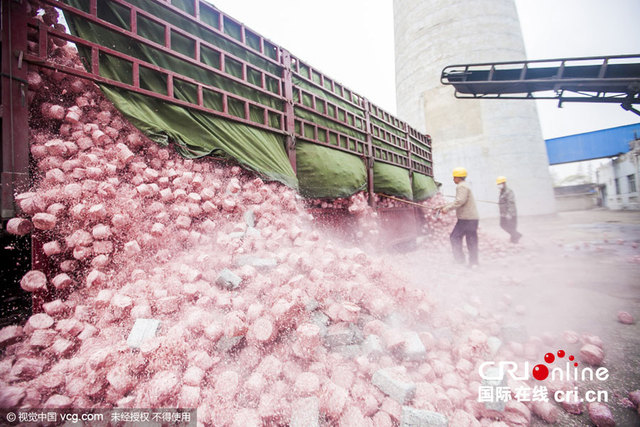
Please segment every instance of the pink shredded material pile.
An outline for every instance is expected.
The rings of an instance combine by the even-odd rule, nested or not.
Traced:
[[[394,368],[398,375],[416,385],[415,395],[403,404],[448,415],[451,425],[478,425],[482,416],[505,420],[515,412],[489,412],[477,400],[479,383],[478,366],[488,358],[487,336],[499,334],[499,316],[482,312],[474,315],[459,308],[443,312],[423,291],[405,285],[405,279],[388,265],[356,248],[348,248],[314,230],[312,218],[294,191],[278,183],[267,183],[236,166],[229,166],[207,159],[187,160],[147,139],[121,116],[92,83],[45,69],[30,72],[31,144],[36,180],[33,190],[16,196],[22,215],[11,222],[8,229],[18,235],[32,231],[44,243],[43,250],[51,264],[50,271],[30,271],[21,281],[22,287],[47,302],[22,326],[10,326],[0,330],[0,343],[5,349],[0,364],[0,407],[197,407],[199,423],[219,426],[286,425],[317,408],[316,422],[327,425],[391,426],[401,420],[402,404],[372,384],[372,377],[381,368]],[[137,318],[160,320],[160,330],[135,350],[127,345],[127,338]],[[375,218],[361,193],[345,204],[369,226]],[[67,65],[82,67],[73,48],[53,46],[52,56]],[[425,352],[414,357],[410,354],[411,337],[417,337]],[[227,271],[242,281],[233,286],[220,277]],[[500,353],[505,359],[514,355],[506,345]],[[51,9],[45,15],[51,26]]]

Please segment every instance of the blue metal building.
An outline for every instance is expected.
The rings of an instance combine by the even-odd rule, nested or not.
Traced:
[[[640,138],[640,123],[629,125],[555,138],[545,140],[549,162],[552,165],[582,161],[602,158],[613,157],[629,151],[629,143],[635,139]]]

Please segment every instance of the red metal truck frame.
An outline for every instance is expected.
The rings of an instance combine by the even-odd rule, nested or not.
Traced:
[[[123,0],[109,0],[129,11],[128,29],[98,18],[98,0],[89,0],[87,13],[57,0],[42,0],[43,4],[53,6],[110,30],[118,32],[137,42],[170,55],[178,59],[247,87],[282,103],[282,111],[204,83],[112,49],[51,28],[35,18],[26,18],[26,2],[3,1],[3,45],[8,39],[14,44],[3,50],[3,117],[10,116],[12,123],[21,123],[22,132],[3,126],[3,218],[12,215],[12,196],[18,176],[28,176],[27,110],[25,105],[17,106],[15,101],[26,91],[26,72],[29,64],[50,68],[101,83],[125,89],[161,100],[280,134],[285,137],[285,146],[292,166],[296,171],[295,142],[299,140],[325,146],[361,157],[367,167],[367,190],[373,203],[373,164],[378,161],[408,170],[411,180],[414,172],[432,177],[430,136],[420,133],[403,122],[258,34],[203,0],[194,0],[189,13],[164,0],[153,0],[174,14],[268,62],[282,71],[280,75],[273,74]],[[47,58],[47,48],[50,37],[60,38],[91,50],[91,54],[85,70],[66,67]],[[117,81],[100,75],[100,55],[110,55],[131,64],[130,82]],[[143,67],[166,76],[167,85],[163,94],[141,87],[140,72]],[[137,34],[139,19],[148,20],[164,28],[164,40],[160,44]],[[359,138],[296,116],[295,109],[305,110],[364,136]],[[197,102],[176,98],[174,88],[176,82],[185,82],[197,88]],[[172,49],[172,37],[181,37],[192,41],[193,51],[189,55]],[[38,34],[39,52],[27,52],[27,31],[29,27]],[[216,109],[204,105],[204,94],[208,91],[222,98],[222,109]],[[202,49],[213,51],[220,59],[217,67],[204,64],[201,60]],[[238,102],[244,106],[242,116],[232,115],[228,107],[230,102]],[[229,74],[226,65],[231,61],[241,65],[241,76]],[[298,86],[293,81],[294,76],[314,88],[313,92]],[[251,110],[261,112],[261,121],[251,120]],[[256,85],[249,80],[249,73],[260,76]],[[224,29],[233,28],[239,37],[233,37]],[[338,98],[348,109],[331,101],[332,97]],[[216,22],[205,22],[200,18],[205,14]],[[305,105],[304,98],[311,99],[311,105]]]

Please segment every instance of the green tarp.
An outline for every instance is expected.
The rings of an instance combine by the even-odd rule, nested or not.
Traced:
[[[438,190],[437,184],[432,178],[418,173],[414,173],[412,185],[413,195],[414,200],[421,201],[426,199],[434,195]]]
[[[255,128],[223,120],[213,120],[210,115],[187,109],[168,103],[162,103],[146,96],[110,87],[102,87],[103,92],[132,123],[152,139],[165,146],[168,142],[167,137],[174,141],[176,150],[185,158],[194,158],[208,155],[221,156],[230,156],[246,166],[270,178],[284,183],[297,189],[297,181],[284,150],[281,138],[276,134],[265,132]]]
[[[155,141],[164,145],[172,142],[183,157],[193,158],[211,155],[231,158],[269,179],[276,180],[299,190],[303,196],[325,198],[346,197],[366,188],[366,168],[361,156],[299,140],[296,147],[297,165],[297,178],[290,164],[284,145],[284,136],[280,133],[244,124],[108,85],[102,85],[101,89],[114,105],[137,127]],[[255,90],[233,79],[243,77],[242,64],[229,56],[224,59],[224,76],[199,67],[167,53],[166,49],[157,49],[135,41],[117,31],[104,28],[67,12],[65,16],[72,34],[193,79],[197,81],[279,111],[284,111],[282,100],[278,98],[278,80],[265,76],[265,89],[273,95]],[[169,10],[154,0],[135,0],[133,4],[247,62],[259,69],[277,76],[283,72],[279,66]],[[332,94],[294,76],[293,84],[354,114],[349,122],[356,130],[322,116],[322,113],[333,115],[335,111],[325,111],[322,103],[316,104],[316,112],[307,111],[298,106],[294,110],[296,117],[345,134],[360,141],[366,141],[364,111]],[[410,182],[408,170],[375,161],[374,166],[374,183],[376,192],[417,200],[431,194],[432,179],[427,177]],[[132,85],[132,64],[110,55],[101,54],[99,60],[100,76]],[[102,0],[98,2],[98,17],[129,31],[130,14],[127,9],[109,0]],[[167,77],[160,72],[140,67],[140,87],[157,93],[167,94]],[[136,34],[164,45],[164,26],[138,14]],[[174,98],[197,103],[197,86],[186,81],[174,79]],[[171,48],[191,58],[194,51],[194,41],[172,31]],[[222,95],[206,88],[203,92],[204,107],[219,111],[223,110]],[[220,54],[202,45],[200,59],[202,63],[217,69],[221,68]],[[211,26],[218,27],[219,17],[215,9],[203,8],[200,19]],[[244,118],[244,103],[229,97],[228,114]],[[239,41],[241,28],[231,21],[225,20],[224,32]],[[249,120],[262,124],[264,118],[264,109],[251,106]],[[261,73],[247,68],[247,78],[252,83],[261,86]],[[88,12],[88,2],[84,0],[63,0],[70,5]],[[275,129],[281,129],[280,117],[269,113],[267,124]],[[190,13],[193,1],[173,1],[174,5]],[[327,144],[337,144],[335,136],[328,137],[320,131],[317,137]],[[374,144],[400,153],[404,152],[373,137]],[[86,62],[90,64],[90,51],[80,46],[79,50]],[[311,98],[305,95],[302,104],[312,108]],[[304,133],[307,138],[314,138],[313,131],[309,126]],[[251,32],[246,31],[247,43],[252,44]],[[378,124],[397,134],[377,119],[372,120]],[[344,120],[345,114],[338,110],[339,120]],[[265,55],[272,52],[265,48]]]
[[[217,117],[139,94],[102,84],[101,89],[110,100],[133,124],[150,137],[160,143],[174,142],[181,155],[191,158],[209,155],[232,157],[245,166],[267,177],[297,189],[299,185],[284,148],[284,137],[278,134]],[[157,49],[135,42],[123,35],[67,13],[66,18],[72,32],[83,38],[108,46],[127,54],[218,88],[250,98],[280,110],[280,101],[213,73],[178,59]],[[100,76],[131,84],[131,64],[112,56],[103,55],[100,59]],[[113,2],[103,1],[98,3],[100,17],[124,28],[128,25],[128,14]],[[141,69],[140,74],[141,87],[160,93],[166,93],[166,77],[151,69]],[[194,86],[186,82],[174,86],[176,98],[193,102],[196,95]],[[138,34],[151,39],[157,38],[154,28],[155,23],[138,19]],[[215,93],[206,91],[204,95],[204,105],[210,108],[221,110],[222,105]],[[244,116],[243,104],[229,102],[229,113],[238,116]],[[66,0],[70,5],[80,8],[86,6],[82,0]],[[252,118],[260,122],[263,116],[256,111]],[[86,58],[91,56],[80,46],[79,51]],[[156,3],[145,1],[156,8],[161,9]]]
[[[411,183],[409,176],[409,171],[398,167],[380,162],[374,162],[374,189],[376,193],[381,193],[394,196],[403,197],[412,200],[413,198]]]
[[[324,198],[347,197],[359,191],[366,189],[367,174],[364,162],[356,156],[348,153],[305,142],[298,142],[296,147],[298,176],[300,183],[300,192],[304,197]]]

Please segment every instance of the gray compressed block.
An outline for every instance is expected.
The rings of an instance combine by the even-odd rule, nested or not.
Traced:
[[[127,339],[127,345],[132,348],[139,348],[142,342],[147,339],[154,337],[158,329],[161,322],[155,319],[151,319],[137,318],[133,326]]]
[[[403,378],[404,370],[397,367],[394,368],[387,368],[381,369],[375,372],[372,378],[372,384],[374,385],[384,393],[401,404],[404,404],[412,400],[416,391],[416,384]]]
[[[352,344],[356,342],[355,332],[353,328],[345,327],[334,327],[332,324],[332,327],[329,327],[325,336],[325,344],[330,348]]]
[[[330,320],[325,314],[319,311],[314,311],[311,315],[311,322],[316,325],[320,328],[320,336],[322,337],[326,336]]]
[[[432,411],[422,410],[407,406],[402,406],[402,412],[401,427],[448,427],[448,420],[446,416]]]
[[[322,325],[326,328],[330,323],[330,318],[325,314],[319,311],[314,311],[311,316],[313,323],[317,324],[318,326]]]
[[[248,265],[252,266],[256,268],[271,268],[277,266],[277,261],[272,258],[261,258],[250,255],[244,255],[237,258],[237,265],[241,267],[241,266]]]
[[[411,331],[406,333],[404,337],[404,341],[403,354],[404,358],[410,360],[424,360],[427,356],[427,352],[425,347],[422,341],[419,336],[416,332]]]
[[[221,337],[215,345],[215,349],[220,352],[228,352],[234,349],[241,342],[244,337],[242,336],[237,336],[233,337]]]
[[[252,209],[248,209],[243,216],[243,218],[248,227],[255,227],[255,215]]]
[[[216,280],[216,284],[226,289],[231,290],[238,288],[243,279],[231,271],[227,269],[223,269]]]
[[[485,378],[482,379],[482,387],[492,387],[495,394],[496,388],[501,387],[507,387],[508,383],[507,379],[503,371],[495,367],[491,367],[484,370]],[[506,401],[501,400],[497,401],[485,401],[484,404],[485,408],[501,412],[505,410],[506,405]]]

